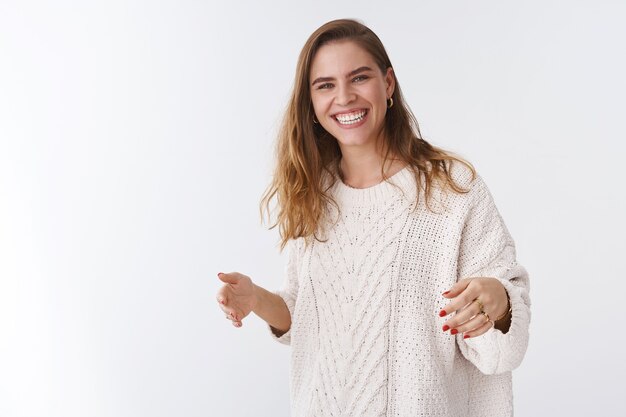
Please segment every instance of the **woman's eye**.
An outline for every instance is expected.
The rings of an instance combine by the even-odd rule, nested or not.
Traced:
[[[354,78],[353,79],[354,82],[359,82],[367,80],[369,78],[365,75],[360,75]]]
[[[332,84],[330,83],[325,83],[320,85],[319,84],[318,89],[327,89],[332,87]]]

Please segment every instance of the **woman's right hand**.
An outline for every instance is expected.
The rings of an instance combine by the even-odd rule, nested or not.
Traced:
[[[235,327],[242,327],[242,321],[254,308],[257,302],[256,287],[248,276],[235,272],[230,273],[219,273],[218,277],[224,284],[217,294],[217,301],[228,319],[232,321]]]

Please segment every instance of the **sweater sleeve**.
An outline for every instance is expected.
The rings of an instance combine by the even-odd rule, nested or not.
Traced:
[[[287,243],[288,258],[284,273],[284,282],[283,287],[279,290],[273,292],[280,296],[284,301],[288,309],[292,319],[292,328],[293,326],[293,319],[299,285],[298,280],[298,273],[300,241],[292,239]],[[272,337],[277,341],[290,346],[291,340],[291,327],[287,332],[282,334],[276,329],[268,325]]]
[[[524,268],[517,263],[515,245],[495,205],[491,194],[482,179],[478,175],[472,184],[470,192],[470,206],[461,238],[458,266],[458,279],[470,277],[495,277],[503,284],[509,296],[512,309],[512,317],[510,327],[507,333],[503,333],[499,330],[492,328],[483,335],[473,338],[465,339],[459,334],[456,339],[462,354],[484,374],[498,374],[510,371],[519,366],[525,354],[529,340],[530,306],[528,274]]]

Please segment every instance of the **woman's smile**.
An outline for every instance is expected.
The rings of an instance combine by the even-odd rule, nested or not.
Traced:
[[[365,121],[367,117],[368,113],[367,109],[360,109],[356,110],[351,110],[347,112],[338,113],[332,116],[336,121],[340,127],[345,128],[354,128],[362,125]]]
[[[374,150],[383,139],[385,118],[387,109],[387,99],[393,94],[394,82],[391,68],[383,71],[367,51],[353,41],[336,41],[321,46],[312,60],[310,75],[311,99],[316,117],[322,127],[336,139],[340,147],[351,147],[356,146],[366,149]]]

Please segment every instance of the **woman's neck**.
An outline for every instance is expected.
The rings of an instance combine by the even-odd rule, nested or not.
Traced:
[[[367,188],[376,185],[383,181],[383,177],[381,174],[381,169],[383,165],[383,156],[375,154],[357,156],[343,153],[339,166],[339,174],[342,181],[347,185],[353,188]],[[386,177],[392,176],[406,166],[405,162],[391,155],[385,162],[384,171]]]

